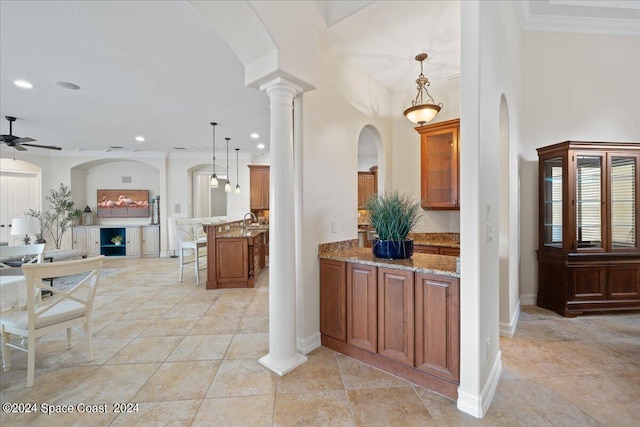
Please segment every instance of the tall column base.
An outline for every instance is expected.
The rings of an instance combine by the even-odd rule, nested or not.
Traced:
[[[306,356],[296,353],[292,359],[286,360],[278,360],[271,357],[271,354],[268,354],[259,359],[260,364],[274,372],[280,376],[282,376],[291,371],[297,367],[305,363],[308,359]]]

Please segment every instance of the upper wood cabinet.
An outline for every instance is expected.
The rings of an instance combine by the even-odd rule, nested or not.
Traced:
[[[264,210],[269,209],[269,192],[270,166],[263,166],[249,165],[250,173],[250,209]]]
[[[377,166],[373,166],[370,171],[358,171],[358,209],[366,209],[366,205],[367,201],[371,195],[377,194]]]
[[[640,143],[615,143],[567,141],[538,149],[539,163],[539,198],[538,305],[552,309],[568,317],[591,311],[640,310],[640,231],[638,225],[638,213],[640,209]]]
[[[420,134],[421,148],[421,204],[423,208],[446,210],[459,210],[459,138],[460,120],[456,119],[434,124],[417,127],[416,131]]]

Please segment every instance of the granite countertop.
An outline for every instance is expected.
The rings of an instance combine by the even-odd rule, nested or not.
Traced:
[[[408,237],[415,239],[414,240],[414,244],[441,247],[460,248],[460,238],[459,233],[409,233]]]
[[[347,262],[406,270],[422,273],[435,274],[459,278],[460,276],[459,263],[459,258],[449,256],[415,253],[410,259],[397,260],[393,260],[378,258],[373,255],[371,248],[363,248],[355,246],[349,241],[320,245],[319,249],[319,258]]]
[[[216,233],[216,238],[251,238],[257,236],[262,233],[269,229],[249,229],[251,228],[244,229],[240,227],[233,227],[228,230]]]

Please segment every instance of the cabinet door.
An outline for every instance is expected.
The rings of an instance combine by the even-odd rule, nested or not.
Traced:
[[[88,229],[84,227],[72,227],[72,248],[74,249],[81,250],[89,252],[89,249],[87,245],[87,239]]]
[[[159,257],[159,227],[155,226],[142,226],[142,257]]]
[[[264,209],[269,209],[270,203],[269,204],[270,196],[270,170],[269,168],[265,168],[263,172],[263,188],[262,192],[263,196],[263,203]]]
[[[459,381],[460,316],[459,311],[459,279],[420,273],[416,273],[415,295],[416,361],[415,366],[420,370],[435,376],[455,382]]]
[[[348,263],[347,266],[347,343],[365,350],[375,353],[377,349],[377,297],[376,274],[376,267],[372,266]]]
[[[263,166],[250,166],[250,209],[256,209],[258,210],[269,209],[269,167]]]
[[[603,251],[603,243],[606,239],[605,235],[606,225],[603,209],[605,201],[603,169],[604,165],[604,154],[592,153],[575,153],[575,211],[577,251]]]
[[[460,249],[458,248],[452,248],[443,247],[439,248],[439,254],[441,255],[454,256],[459,257],[460,255]]]
[[[376,188],[375,175],[370,172],[358,172],[358,209],[366,209],[366,204],[370,196],[376,193]]]
[[[638,165],[640,161],[640,156],[627,154],[611,153],[609,157],[609,204],[610,244],[610,250],[615,252],[630,251],[640,251],[640,244],[638,240],[640,233],[638,225],[638,214],[640,210],[640,191],[638,184],[640,180],[640,173]]]
[[[421,245],[414,245],[414,252],[420,253],[431,254],[439,254],[439,248],[435,246]]]
[[[249,256],[248,243],[246,238],[234,239],[228,239],[220,238],[216,240],[216,263],[217,281],[222,283],[245,282],[249,280]]]
[[[451,121],[424,126],[417,129],[421,136],[421,196],[423,208],[450,210],[459,209],[458,180],[458,146],[459,120],[451,120]]]
[[[414,366],[414,275],[412,271],[384,268],[378,268],[378,354],[393,360],[410,366]]]
[[[86,246],[89,256],[100,256],[100,231],[99,227],[90,227],[86,228],[87,232],[86,241]]]
[[[140,257],[140,247],[141,249],[140,240],[140,227],[126,227],[125,235],[126,239],[126,257]]]
[[[598,300],[606,298],[606,281],[607,267],[577,267],[575,268],[571,268],[571,280],[570,293],[572,297],[569,299],[582,300]]]
[[[344,262],[322,259],[320,262],[320,330],[321,334],[326,335],[341,341],[346,341],[346,267]]]
[[[608,270],[607,284],[608,296],[611,299],[636,299],[640,298],[640,265],[636,264],[629,265],[623,265],[609,266],[607,270]]]

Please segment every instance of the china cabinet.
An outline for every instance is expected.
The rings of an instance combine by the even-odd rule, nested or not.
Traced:
[[[640,143],[618,143],[567,141],[538,149],[539,163],[539,247],[537,252],[538,264],[538,306],[552,309],[565,316],[574,316],[587,312],[601,312],[631,310],[640,310],[640,249],[638,223],[638,213],[640,209]]]

